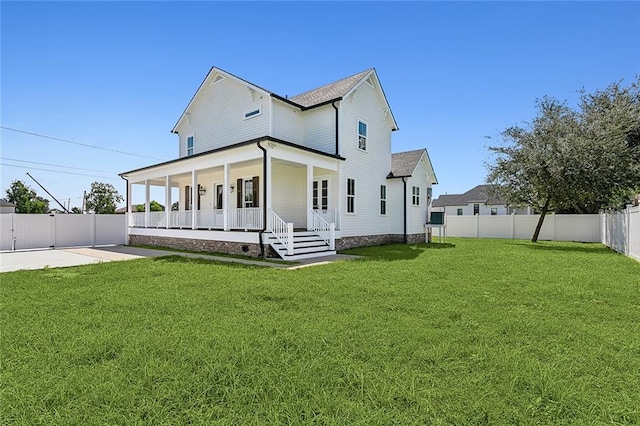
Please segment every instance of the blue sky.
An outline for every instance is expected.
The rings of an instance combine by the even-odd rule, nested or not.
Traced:
[[[535,99],[548,94],[575,104],[580,88],[592,91],[619,80],[629,83],[640,71],[640,3],[629,2],[211,2],[1,2],[1,126],[105,148],[98,149],[1,129],[2,197],[13,179],[21,179],[48,198],[26,175],[28,171],[58,198],[79,207],[83,190],[88,190],[92,181],[110,182],[124,195],[126,186],[117,173],[178,157],[177,136],[169,132],[212,65],[216,66],[279,94],[290,96],[375,66],[400,129],[393,136],[393,152],[427,147],[439,180],[433,195],[463,192],[484,181],[488,145],[500,143],[498,134],[507,127],[533,118]]]

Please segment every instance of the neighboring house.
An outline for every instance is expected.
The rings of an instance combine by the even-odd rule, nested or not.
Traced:
[[[16,206],[14,203],[10,202],[5,199],[0,199],[0,214],[8,214],[15,213],[15,210]]]
[[[451,194],[441,195],[432,201],[432,210],[443,212],[448,215],[495,215],[518,214],[531,214],[530,208],[517,208],[508,206],[499,196],[491,193],[490,189],[490,185],[479,185],[462,194]]]
[[[149,203],[151,185],[163,187],[167,207],[178,200],[179,211],[130,213],[129,235],[131,244],[153,244],[255,255],[265,254],[269,246],[283,258],[292,259],[322,255],[357,246],[422,240],[430,202],[431,187],[437,180],[426,149],[396,154],[391,154],[391,136],[398,128],[374,68],[289,98],[281,96],[214,67],[207,75],[172,130],[179,138],[177,159],[120,174],[127,180],[127,206],[132,204],[133,185],[144,186],[145,204]]]

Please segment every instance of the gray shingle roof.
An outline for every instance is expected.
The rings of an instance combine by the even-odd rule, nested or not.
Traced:
[[[289,100],[305,107],[309,107],[342,97],[350,91],[365,75],[374,69],[369,69],[364,71],[342,79],[305,92],[289,98]]]
[[[14,207],[17,206],[13,203],[6,200],[7,199],[0,198],[0,206],[5,207]]]
[[[483,203],[489,205],[498,205],[505,204],[503,200],[498,196],[493,195],[490,190],[491,185],[479,185],[462,194],[453,194],[441,195],[433,201],[432,206],[435,207],[466,205],[470,203]]]
[[[416,167],[426,150],[424,149],[417,150],[392,154],[392,168],[390,177],[402,177],[411,176]]]

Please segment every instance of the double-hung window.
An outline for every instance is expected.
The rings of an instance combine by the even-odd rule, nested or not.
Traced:
[[[473,207],[473,214],[475,215],[479,215],[480,205],[478,204],[474,204]]]
[[[358,124],[358,149],[365,151],[367,150],[367,124],[359,119]]]
[[[353,179],[347,179],[347,213],[355,213],[355,180]]]
[[[189,156],[193,155],[194,153],[195,144],[194,135],[191,135],[186,137],[186,155]]]
[[[386,185],[380,185],[380,214],[382,215],[386,215],[387,199],[386,188],[387,190]]]
[[[415,206],[419,206],[420,204],[420,188],[415,186],[413,186],[412,189],[412,205]]]

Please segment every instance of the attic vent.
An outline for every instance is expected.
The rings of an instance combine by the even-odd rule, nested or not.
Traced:
[[[216,83],[221,81],[225,79],[226,77],[220,74],[216,74],[214,78],[212,80],[210,84],[210,86],[214,85]]]
[[[374,88],[374,84],[372,78],[373,77],[370,77],[365,80],[365,81],[367,84],[373,88]]]

